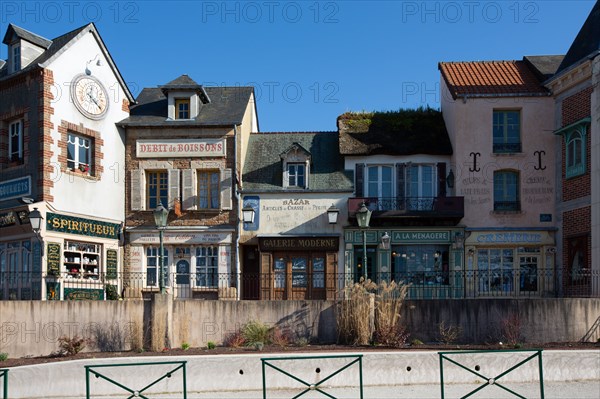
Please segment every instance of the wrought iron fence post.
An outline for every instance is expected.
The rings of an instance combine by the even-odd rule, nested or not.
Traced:
[[[2,377],[3,381],[3,388],[2,390],[3,394],[2,399],[8,399],[8,374],[9,370],[7,369],[0,369],[0,377]]]

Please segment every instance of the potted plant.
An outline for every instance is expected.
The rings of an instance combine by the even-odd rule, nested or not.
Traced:
[[[84,173],[87,173],[89,170],[89,165],[81,164],[79,164],[79,170]]]

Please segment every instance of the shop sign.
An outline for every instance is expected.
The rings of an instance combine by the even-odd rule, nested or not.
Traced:
[[[214,244],[231,243],[231,233],[186,233],[164,232],[163,239],[164,244]],[[131,244],[159,244],[160,241],[158,232],[153,233],[135,233],[131,234]]]
[[[64,288],[64,300],[104,300],[104,290],[100,289],[93,289],[71,288]]]
[[[0,183],[0,201],[3,201],[11,199],[18,198],[25,196],[31,195],[31,176],[27,176],[21,178],[13,179],[1,182]]]
[[[47,220],[46,225],[48,230],[79,235],[100,237],[103,238],[118,239],[119,232],[120,228],[119,224],[104,222],[88,219],[51,213],[47,213]]]
[[[56,276],[60,274],[61,258],[61,247],[59,243],[53,243],[49,242],[47,245],[47,271],[49,275],[56,275]]]
[[[226,156],[226,149],[225,140],[221,139],[163,139],[159,140],[136,140],[136,156],[139,158],[161,158],[166,157],[170,158],[179,157],[189,158],[208,157],[222,157]]]
[[[392,241],[395,243],[403,243],[407,242],[414,243],[446,243],[450,241],[450,231],[392,231]]]
[[[261,251],[288,250],[310,250],[333,251],[337,251],[339,248],[339,237],[281,237],[271,238],[263,237],[259,239],[259,247]]]
[[[514,244],[538,244],[542,243],[543,234],[539,233],[524,233],[506,232],[497,233],[481,234],[477,235],[475,242],[479,243],[494,244],[505,244],[509,243]]]
[[[106,252],[106,279],[117,279],[117,275],[118,255],[117,251],[109,248]]]
[[[1,213],[0,214],[0,228],[5,227],[11,226],[16,224],[18,219],[16,212],[12,211]]]

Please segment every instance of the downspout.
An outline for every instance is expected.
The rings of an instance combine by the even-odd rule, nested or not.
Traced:
[[[234,183],[233,179],[235,179],[234,189],[236,200],[236,222],[235,255],[236,279],[236,300],[240,301],[241,281],[241,265],[239,256],[240,252],[239,248],[240,232],[239,228],[240,224],[241,200],[241,196],[238,189],[237,178],[237,146],[238,134],[237,125],[233,124],[234,136],[234,163],[232,177],[232,186]]]

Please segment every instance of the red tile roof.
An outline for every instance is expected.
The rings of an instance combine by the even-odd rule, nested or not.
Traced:
[[[522,95],[548,95],[548,90],[543,86],[541,81],[531,69],[525,61],[481,61],[479,62],[441,62],[438,67],[454,99],[465,96],[479,97],[477,96],[508,97]]]

